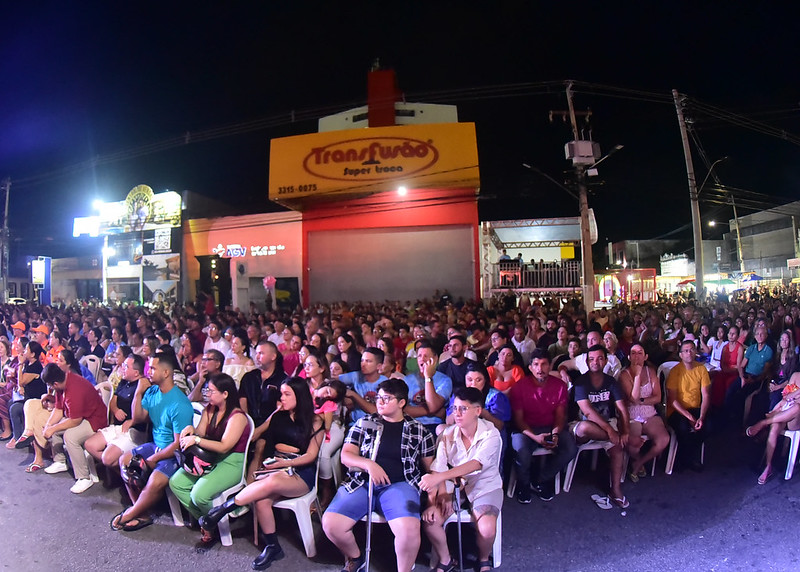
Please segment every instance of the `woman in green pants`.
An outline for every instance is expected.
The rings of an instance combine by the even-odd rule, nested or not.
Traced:
[[[223,491],[233,486],[241,480],[246,446],[249,439],[249,425],[245,412],[238,407],[238,395],[234,381],[228,374],[217,374],[208,381],[208,404],[197,427],[187,426],[180,434],[180,446],[184,450],[193,445],[217,454],[218,459],[213,470],[199,477],[191,475],[181,468],[170,479],[170,488],[176,496],[194,518],[198,519],[212,508],[213,498]],[[202,537],[200,543],[206,547],[216,543],[216,535],[201,528]]]

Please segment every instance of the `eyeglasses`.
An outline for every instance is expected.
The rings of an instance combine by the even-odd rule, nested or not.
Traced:
[[[454,406],[453,408],[453,412],[460,414],[464,414],[465,413],[475,406],[465,406],[461,405],[463,406]]]
[[[376,403],[385,403],[383,404],[389,403],[392,399],[396,399],[395,396],[391,395],[385,395],[383,396],[379,395],[375,398]]]

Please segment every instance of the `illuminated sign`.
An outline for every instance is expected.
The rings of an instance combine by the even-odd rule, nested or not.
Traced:
[[[441,124],[409,125],[327,132],[271,140],[269,190],[270,199],[280,202],[312,196],[321,196],[345,193],[353,194],[392,190],[401,185],[412,188],[477,188],[479,184],[478,158],[474,123],[447,123]]]
[[[221,257],[230,258],[245,257],[248,252],[248,247],[238,244],[229,244],[224,246],[220,243],[214,248],[212,248],[212,253]],[[276,245],[267,245],[263,246],[259,245],[250,246],[249,251],[251,256],[270,256],[275,255],[279,252],[285,250],[285,246],[281,244]]]
[[[31,274],[32,278],[31,282],[36,285],[43,285],[45,282],[45,277],[46,271],[45,266],[45,262],[43,259],[31,260]]]
[[[98,216],[74,218],[73,236],[88,235],[95,236],[124,233],[134,231],[142,231],[181,226],[182,198],[177,192],[172,191],[156,194],[146,185],[139,185],[131,190],[124,201],[101,203]]]

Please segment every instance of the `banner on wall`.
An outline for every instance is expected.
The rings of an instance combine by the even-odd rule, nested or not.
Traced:
[[[177,280],[143,280],[144,287],[143,298],[144,302],[161,303],[173,303],[177,301]]]
[[[480,185],[475,127],[473,123],[447,123],[439,124],[409,125],[327,132],[275,139],[271,140],[269,183],[269,198],[275,202],[291,204],[307,198],[323,198],[345,194],[356,195],[396,189],[400,184],[409,188],[476,188]]]
[[[176,281],[180,279],[180,255],[171,253],[169,254],[157,254],[142,257],[142,278],[144,281],[153,280],[163,280],[167,281],[172,280]]]

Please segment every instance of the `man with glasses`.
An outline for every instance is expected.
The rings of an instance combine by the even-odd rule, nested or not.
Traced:
[[[132,407],[134,397],[140,378],[144,377],[145,362],[143,357],[131,353],[123,362],[121,366],[122,378],[117,386],[109,404],[109,411],[112,423],[107,427],[100,430],[87,440],[84,447],[96,460],[101,461],[109,470],[117,470],[120,457],[147,441],[147,423],[134,424]]]
[[[453,512],[452,494],[447,493],[445,483],[454,479],[462,480],[472,516],[476,524],[476,540],[480,572],[491,569],[489,558],[495,538],[497,519],[503,504],[502,479],[499,472],[499,466],[502,448],[502,440],[499,432],[492,423],[480,418],[484,402],[483,393],[473,386],[456,389],[453,410],[455,424],[448,427],[439,438],[436,454],[430,473],[421,478],[421,489],[428,493],[428,507],[422,515],[425,531],[440,558],[437,570],[453,571],[456,567],[449,552],[444,523]]]
[[[351,427],[342,449],[341,460],[351,470],[323,516],[322,522],[325,533],[346,557],[344,571],[355,572],[363,565],[363,555],[353,535],[353,527],[369,511],[367,479],[371,479],[374,487],[373,499],[375,509],[385,517],[395,537],[394,545],[398,572],[409,572],[413,567],[420,545],[420,484],[423,474],[430,469],[435,449],[434,437],[418,422],[403,412],[408,400],[408,388],[404,380],[388,379],[379,384],[376,400],[377,412],[361,418]],[[379,443],[375,460],[371,460],[373,444],[377,439]]]
[[[667,409],[668,423],[675,431],[678,443],[676,468],[681,469],[687,467],[698,472],[702,470],[702,465],[699,461],[700,450],[706,435],[705,420],[709,409],[711,381],[707,370],[704,365],[696,361],[696,348],[693,340],[685,340],[681,343],[679,353],[681,362],[672,368],[667,379]]]
[[[222,352],[215,349],[211,349],[205,351],[197,367],[197,372],[188,378],[194,383],[193,389],[189,396],[190,402],[207,403],[207,384],[209,379],[215,375],[222,372],[222,367],[225,358]]]

